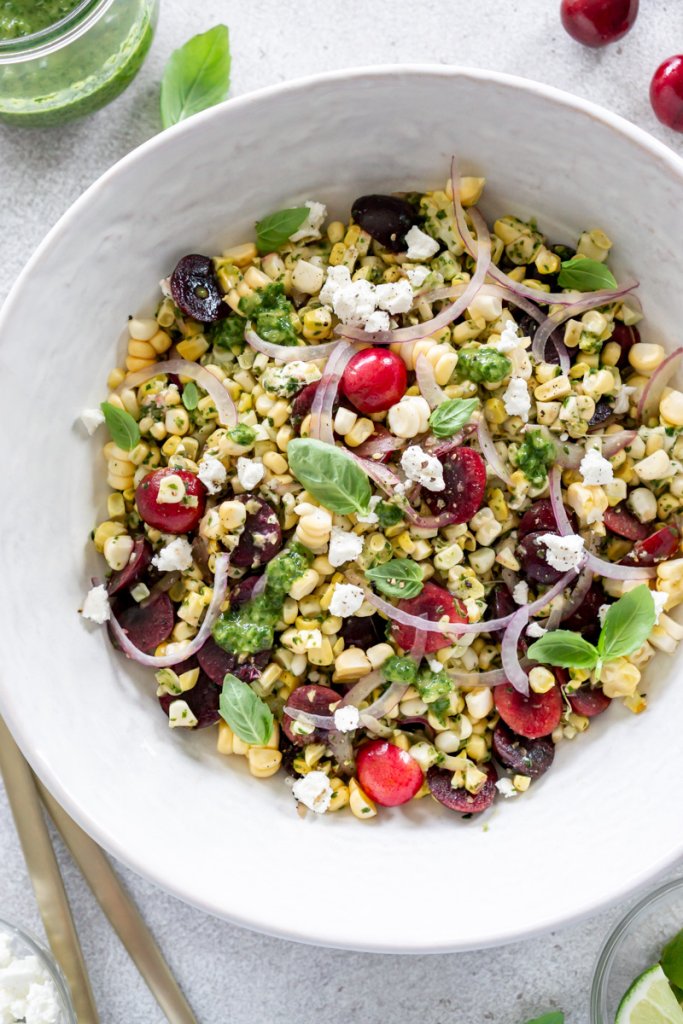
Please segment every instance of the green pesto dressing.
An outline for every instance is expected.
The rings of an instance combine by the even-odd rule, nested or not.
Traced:
[[[240,300],[239,308],[243,314],[253,320],[256,332],[261,338],[270,343],[284,345],[297,345],[299,340],[293,324],[294,306],[285,296],[284,285],[280,282],[273,283]]]
[[[552,441],[546,440],[540,430],[531,429],[526,432],[524,440],[517,451],[516,458],[516,463],[533,486],[539,487],[543,485],[547,478],[547,470],[555,462],[556,450]]]
[[[213,627],[213,636],[216,643],[226,651],[237,654],[252,654],[271,648],[274,643],[274,628],[281,616],[285,599],[293,583],[306,572],[313,559],[312,553],[299,544],[295,543],[268,563],[265,573],[266,579],[264,591],[246,604],[222,614]]]
[[[25,0],[0,0],[0,40],[6,40],[20,38],[40,31],[60,21],[80,4],[83,0],[33,0],[29,3]]]
[[[382,666],[382,673],[387,681],[391,683],[404,683],[408,685],[415,684],[417,677],[417,664],[411,657],[394,655],[387,659]]]
[[[484,347],[477,349],[466,349],[459,352],[456,370],[457,376],[461,379],[467,379],[475,383],[496,383],[508,376],[511,370],[511,362],[505,355],[490,347]]]

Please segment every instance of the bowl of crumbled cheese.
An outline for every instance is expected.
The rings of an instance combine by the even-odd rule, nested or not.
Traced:
[[[11,922],[0,919],[0,1021],[4,1024],[76,1024],[76,1016],[71,1000],[67,985],[54,958],[35,938]]]

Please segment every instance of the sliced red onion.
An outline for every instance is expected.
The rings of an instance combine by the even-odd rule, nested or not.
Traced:
[[[544,360],[547,342],[551,337],[558,351],[560,345],[566,350],[563,339],[553,337],[555,330],[568,320],[577,315],[582,314],[599,306],[613,303],[617,301],[637,286],[637,282],[630,282],[612,291],[600,291],[589,293],[584,293],[580,299],[573,295],[571,305],[565,307],[561,312],[557,312],[546,318],[537,330],[532,343],[532,352],[538,361]]]
[[[472,239],[473,251],[472,255],[476,262],[475,273],[460,296],[430,320],[417,325],[369,334],[361,328],[357,328],[341,325],[336,328],[336,333],[349,340],[369,342],[374,345],[412,342],[427,337],[453,322],[467,309],[478,293],[491,266],[491,238],[487,227],[482,217],[477,223],[478,236],[476,242]]]
[[[171,374],[192,379],[204,389],[214,402],[218,416],[218,421],[221,425],[229,427],[237,423],[237,412],[231,397],[221,381],[201,365],[182,359],[172,359],[157,363],[128,375],[114,393],[119,394],[124,390],[138,386],[158,376]]]
[[[510,476],[500,455],[490,432],[486,418],[482,411],[477,426],[477,434],[478,440],[483,456],[494,473],[498,477],[506,484],[510,484]]]
[[[561,601],[558,605],[554,605],[549,615],[544,624],[547,631],[551,631],[558,628],[563,618],[563,605]]]
[[[341,768],[351,770],[353,766],[354,760],[353,747],[351,738],[349,734],[334,730],[329,733],[327,744]]]
[[[377,424],[373,435],[361,444],[353,449],[354,454],[363,459],[368,459],[372,461],[380,461],[383,456],[391,454],[402,449],[409,443],[407,439],[399,438]]]
[[[508,682],[523,695],[528,696],[529,692],[529,682],[527,674],[521,665],[518,655],[518,645],[521,635],[529,622],[529,606],[523,606],[514,613],[504,634],[501,646],[501,659]]]
[[[435,379],[434,370],[431,364],[425,355],[420,354],[415,364],[415,371],[418,386],[422,395],[428,403],[431,409],[434,409],[447,399],[447,395],[437,383]]]
[[[560,621],[564,621],[569,618],[582,604],[593,583],[593,571],[589,566],[585,566],[582,570],[572,591],[561,612],[561,616]],[[551,628],[549,624],[547,628]]]
[[[127,657],[143,665],[157,669],[173,667],[196,654],[202,647],[211,634],[212,628],[218,618],[227,593],[228,581],[228,569],[230,558],[228,554],[222,553],[216,556],[213,596],[199,631],[192,641],[178,653],[172,655],[156,656],[145,654],[132,644],[124,630],[113,615],[109,621],[110,628],[121,648]]]
[[[334,349],[328,360],[326,367],[315,394],[311,408],[310,436],[334,445],[333,414],[334,404],[342,377],[347,364],[355,353],[354,346],[345,341],[336,344]]]
[[[630,445],[634,441],[637,436],[637,430],[626,430],[608,434],[600,435],[602,442],[602,453],[605,458],[611,458]]]
[[[165,573],[154,585],[151,589],[147,597],[140,603],[140,607],[146,607],[153,603],[156,598],[160,593],[164,593],[171,589],[177,581],[181,579],[181,571],[171,571]]]
[[[383,677],[379,670],[375,670],[362,678],[356,683],[349,690],[341,700],[340,707],[345,707],[351,705],[358,707],[372,692],[377,687],[383,685]]]
[[[338,342],[334,341],[312,346],[287,346],[270,343],[261,338],[248,323],[245,332],[245,338],[252,348],[266,355],[270,358],[286,363],[294,361],[310,361],[328,358],[337,346]]]
[[[554,516],[561,536],[566,536],[573,535],[574,533],[565,508],[562,495],[561,470],[558,465],[554,465],[551,469],[549,475],[549,490],[551,503]]]
[[[286,715],[296,721],[309,726],[326,731],[333,730],[335,727],[333,715],[321,715],[299,709],[289,706],[285,706],[283,710]]]
[[[379,721],[375,717],[370,715],[365,711],[360,711],[360,723],[366,730],[382,738],[389,739],[393,733],[393,727],[384,724]]]
[[[362,714],[377,719],[381,719],[392,711],[400,702],[409,687],[408,683],[397,682],[393,682],[368,708],[363,710]]]
[[[655,370],[644,388],[637,407],[638,416],[641,421],[645,421],[658,414],[660,402],[665,389],[679,368],[683,354],[683,347],[679,347],[670,354]]]
[[[555,445],[556,453],[556,463],[563,468],[578,469],[582,460],[586,453],[585,446],[579,443],[569,445],[568,443],[559,441],[548,431],[544,430],[544,436]],[[637,435],[637,430],[625,430],[609,434],[594,434],[590,436],[600,439],[602,443],[601,452],[605,458],[611,458],[626,447],[631,444]]]
[[[606,578],[621,580],[643,580],[657,578],[657,566],[644,567],[628,566],[611,563],[588,551],[586,555],[584,564],[595,573]]]
[[[461,689],[470,689],[482,687],[493,687],[507,683],[508,679],[505,670],[502,668],[482,672],[474,671],[462,671],[446,669],[446,673],[451,680]]]

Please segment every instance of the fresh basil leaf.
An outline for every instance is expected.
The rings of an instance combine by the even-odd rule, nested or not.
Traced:
[[[199,394],[197,386],[193,381],[190,381],[184,385],[182,395],[182,401],[184,406],[188,411],[192,411],[197,408],[199,400]]]
[[[606,265],[587,257],[575,256],[571,259],[562,262],[560,272],[557,279],[560,287],[573,289],[583,292],[606,289],[617,289],[617,282],[614,276]]]
[[[365,571],[366,578],[372,582],[380,592],[390,597],[399,598],[411,598],[416,596],[423,590],[423,571],[420,564],[408,558],[403,559],[394,559],[388,562]]]
[[[429,424],[434,435],[441,438],[450,437],[469,422],[478,404],[478,399],[462,399],[457,398],[444,400],[431,414]]]
[[[670,983],[679,988],[683,988],[683,930],[675,935],[664,947],[660,959],[660,963]]]
[[[166,128],[224,100],[229,90],[231,61],[228,26],[220,24],[202,34],[196,35],[172,53],[166,65],[162,79],[160,104],[162,125]]]
[[[306,219],[309,213],[309,207],[300,207],[283,209],[264,218],[256,223],[257,245],[260,252],[265,253],[272,252],[287,242],[290,236],[298,230]]]
[[[273,734],[274,720],[272,712],[262,699],[261,700],[249,685],[229,673],[225,675],[219,703],[219,713],[236,735],[246,743],[262,746],[269,742]]]
[[[648,585],[642,584],[630,591],[608,608],[598,643],[598,648],[601,658],[605,661],[627,656],[640,648],[648,637],[655,623],[656,615],[654,600]]]
[[[140,440],[140,433],[138,425],[134,418],[126,411],[108,402],[103,402],[100,407],[105,418],[106,425],[113,441],[120,449],[128,451],[136,447]]]
[[[287,453],[290,471],[309,492],[328,510],[341,514],[358,513],[367,514],[372,491],[368,477],[352,458],[341,449],[316,439],[296,438],[289,442]]]
[[[592,669],[597,663],[599,655],[596,647],[584,639],[580,635],[569,630],[558,629],[546,633],[528,648],[527,656],[532,660],[539,662],[567,668],[577,668]]]
[[[555,1011],[544,1014],[540,1017],[530,1020],[525,1024],[564,1024],[565,1016],[562,1011]]]

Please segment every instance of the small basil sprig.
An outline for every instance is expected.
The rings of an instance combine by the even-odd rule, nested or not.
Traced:
[[[633,589],[609,607],[596,647],[578,634],[568,630],[554,630],[547,633],[529,647],[527,656],[532,660],[562,667],[595,670],[596,680],[599,680],[602,664],[630,654],[637,650],[647,639],[656,621],[655,603],[649,588],[643,584]]]
[[[199,394],[197,386],[193,381],[190,381],[184,385],[182,395],[182,401],[184,406],[188,411],[192,411],[197,408],[199,400]]]
[[[229,673],[225,675],[219,703],[219,713],[236,735],[246,743],[262,746],[268,743],[273,735],[274,719],[269,707],[257,695],[249,685]]]
[[[563,288],[573,289],[583,292],[606,289],[617,289],[617,281],[609,269],[602,263],[587,257],[575,256],[571,259],[562,262],[560,272],[558,276],[558,284]]]
[[[368,477],[351,457],[339,448],[316,439],[296,438],[289,442],[287,453],[290,471],[309,492],[328,510],[341,514],[359,513],[363,515],[367,514],[372,493]]]
[[[140,433],[138,425],[134,418],[126,411],[108,402],[102,402],[101,408],[109,432],[113,441],[120,449],[128,451],[136,447],[140,440]]]
[[[264,218],[256,223],[257,247],[262,254],[274,251],[287,242],[291,235],[299,229],[306,219],[309,213],[309,207],[300,207],[283,209]]]
[[[162,124],[164,129],[224,100],[229,90],[231,61],[228,26],[220,24],[202,34],[195,35],[181,47],[173,52],[166,65],[162,79],[160,103]]]
[[[388,562],[365,571],[366,578],[373,583],[380,592],[390,597],[399,598],[411,598],[420,594],[423,588],[423,571],[420,564],[410,559],[394,559]]]
[[[462,399],[457,398],[446,400],[439,404],[430,415],[429,425],[434,435],[441,438],[450,437],[469,422],[478,404],[478,399]]]

